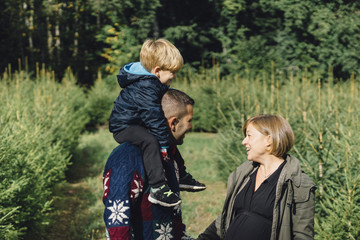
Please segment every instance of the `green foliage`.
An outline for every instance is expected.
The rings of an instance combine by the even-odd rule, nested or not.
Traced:
[[[87,94],[87,98],[86,115],[90,117],[90,119],[87,125],[87,129],[93,129],[99,125],[104,125],[109,119],[113,105],[114,100],[115,100],[119,93],[120,89],[119,84],[118,86],[116,75],[110,75],[106,78],[102,79],[100,72],[98,77],[93,86]]]
[[[139,61],[139,56],[141,45],[137,39],[133,37],[132,29],[127,27],[120,27],[116,24],[114,27],[110,26],[106,26],[101,33],[97,36],[98,40],[106,42],[110,47],[104,49],[102,56],[108,60],[108,63],[104,65],[105,71],[111,74],[114,74],[119,71],[122,66],[130,62]]]
[[[316,69],[322,74],[326,74],[329,66],[334,67],[334,73],[336,77],[349,78],[352,72],[358,72],[359,66],[359,53],[358,55],[360,26],[359,3],[355,1],[311,1],[283,0],[273,1],[259,0],[246,2],[237,0],[225,0],[223,4],[220,21],[219,28],[218,38],[222,43],[223,51],[218,56],[223,66],[224,70],[232,72],[248,67],[254,71],[268,67],[268,61],[274,61],[279,68],[309,68]]]
[[[1,22],[0,33],[2,36],[0,48],[0,53],[3,57],[0,61],[0,71],[4,70],[9,62],[14,66],[18,65],[23,68],[27,68],[31,71],[36,71],[36,62],[44,62],[56,72],[56,76],[60,79],[68,66],[70,66],[74,69],[80,83],[90,85],[92,84],[99,66],[105,62],[97,52],[103,47],[102,43],[96,42],[95,36],[102,26],[106,25],[107,18],[102,17],[96,4],[101,1],[83,0],[56,1],[54,0],[23,0],[11,1],[5,0],[0,8],[1,12],[0,21]],[[17,61],[21,58],[21,62]]]
[[[141,0],[127,0],[122,2],[116,1],[108,1],[102,11],[108,15],[109,21],[107,25],[103,26],[101,31],[96,36],[97,39],[105,44],[106,48],[102,51],[101,56],[107,59],[108,62],[105,66],[105,71],[111,74],[113,74],[118,71],[124,65],[130,62],[139,61],[139,55],[142,43],[145,39],[153,34],[153,26],[156,25],[155,13],[160,4],[158,0],[145,1]]]
[[[199,124],[208,124],[219,126],[220,138],[216,156],[218,164],[218,169],[224,181],[235,168],[246,160],[245,148],[241,144],[243,138],[242,127],[246,119],[254,115],[262,113],[279,114],[285,117],[291,125],[294,131],[296,142],[291,154],[295,155],[300,160],[303,169],[316,183],[318,187],[316,192],[315,239],[358,239],[360,235],[360,204],[359,190],[360,180],[359,173],[360,169],[359,140],[360,116],[356,108],[360,103],[360,79],[353,76],[347,81],[335,83],[330,72],[328,80],[321,80],[316,72],[309,73],[305,70],[294,73],[280,71],[276,73],[257,75],[253,76],[250,72],[242,73],[244,77],[222,80],[213,85],[205,81],[195,81],[185,84],[176,83],[182,90],[197,98],[194,114],[198,111],[206,116],[196,118],[203,123],[194,122],[195,127]],[[201,108],[206,104],[211,105],[213,112],[202,112]],[[213,124],[212,115],[223,116],[217,119],[217,124]],[[219,103],[216,109],[214,103]],[[222,94],[215,95],[216,91]]]
[[[234,95],[238,90],[234,88],[229,88],[228,85],[234,83],[224,79],[220,80],[220,72],[218,66],[211,69],[203,70],[200,74],[195,72],[190,68],[182,70],[177,78],[171,86],[172,87],[184,91],[195,100],[195,108],[193,120],[193,130],[198,131],[215,132],[225,121],[224,115],[225,117],[234,103],[232,98],[225,97]]]
[[[43,70],[35,80],[31,80],[29,76],[22,71],[12,75],[5,73],[0,81],[0,86],[2,90],[0,94],[0,134],[1,138],[0,147],[0,160],[1,164],[0,177],[0,235],[7,239],[16,239],[25,234],[36,236],[41,230],[46,222],[44,215],[51,207],[51,194],[54,184],[64,178],[64,174],[72,153],[77,145],[78,138],[87,121],[84,109],[85,103],[85,95],[82,90],[75,85],[75,80],[70,70],[66,74],[61,84],[54,81],[52,74]]]
[[[180,51],[184,58],[185,63],[191,64],[194,67],[198,67],[202,65],[207,67],[212,66],[212,59],[215,52],[221,51],[221,44],[220,42],[214,33],[217,32],[218,22],[213,19],[219,19],[220,15],[219,9],[221,8],[220,1],[198,0],[199,1],[185,0],[161,0],[162,5],[161,6],[156,13],[159,29],[159,36],[164,37],[171,41]]]
[[[333,1],[315,0],[278,0],[274,1],[262,0],[247,1],[243,0],[122,0],[71,0],[67,1],[43,0],[19,0],[15,1],[5,0],[1,6],[0,27],[1,42],[0,47],[0,69],[4,69],[9,62],[34,71],[36,62],[46,62],[60,77],[68,65],[73,68],[78,82],[91,87],[98,71],[104,67],[105,71],[113,74],[121,66],[129,62],[138,60],[140,47],[146,38],[167,38],[180,50],[186,63],[196,68],[213,66],[213,57],[221,63],[222,75],[231,75],[248,68],[254,72],[263,69],[270,71],[268,63],[273,60],[278,68],[312,68],[325,75],[329,66],[333,67],[336,78],[348,79],[352,72],[359,72],[360,15],[360,5],[358,1],[337,0]]]

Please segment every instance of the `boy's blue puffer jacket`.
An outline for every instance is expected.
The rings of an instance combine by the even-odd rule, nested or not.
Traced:
[[[161,99],[169,87],[162,84],[156,76],[150,73],[142,66],[140,62],[125,65],[117,76],[118,82],[122,89],[119,95],[114,102],[113,109],[109,121],[109,130],[113,133],[120,131],[131,125],[138,125],[143,126],[149,130],[149,132],[157,138],[161,146],[167,148],[169,145],[167,123],[161,105]]]

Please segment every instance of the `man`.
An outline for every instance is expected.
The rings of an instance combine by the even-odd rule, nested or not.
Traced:
[[[103,201],[105,206],[104,217],[107,233],[107,238],[112,240],[143,239],[155,239],[172,240],[189,239],[185,233],[185,226],[182,222],[181,209],[180,205],[173,207],[164,207],[150,203],[148,197],[150,188],[147,181],[142,161],[142,154],[139,148],[128,143],[124,143],[113,150],[109,157],[105,167],[103,179],[104,189]],[[169,159],[167,162],[163,161],[163,165],[166,179],[171,191],[179,195],[180,190],[178,181],[179,171],[185,171],[185,169],[178,169],[174,159],[183,161],[176,145],[181,145],[186,134],[192,127],[193,108],[194,100],[184,93],[178,90],[171,89],[167,91],[162,100],[162,107],[169,127],[171,147],[169,149]]]

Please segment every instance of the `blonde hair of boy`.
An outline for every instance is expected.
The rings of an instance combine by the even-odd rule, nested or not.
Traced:
[[[156,39],[158,40],[147,39],[142,46],[140,53],[140,61],[144,68],[149,72],[156,67],[160,67],[161,70],[165,70],[173,72],[179,71],[183,65],[183,58],[178,49],[171,43],[165,39]]]

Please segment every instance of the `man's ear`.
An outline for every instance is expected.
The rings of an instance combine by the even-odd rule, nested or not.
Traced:
[[[175,117],[171,117],[168,119],[168,123],[171,131],[175,132],[176,130],[176,125],[177,125],[179,121],[177,117],[173,116]]]

